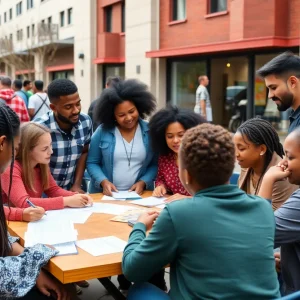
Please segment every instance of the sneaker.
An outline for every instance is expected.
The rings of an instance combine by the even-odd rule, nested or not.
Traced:
[[[124,296],[127,298],[128,294],[128,290],[126,289],[121,289],[119,286],[119,290],[123,295]]]
[[[90,285],[88,281],[82,280],[84,281],[80,281],[76,282],[76,286],[77,284],[79,287],[86,288],[90,286],[88,285]]]
[[[82,289],[76,284],[74,284],[76,290],[76,294],[78,295],[82,294]]]

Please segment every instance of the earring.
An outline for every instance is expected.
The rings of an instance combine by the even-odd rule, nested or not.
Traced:
[[[188,183],[190,182],[186,182],[186,185],[190,184]]]
[[[265,154],[262,152],[261,151],[260,156],[263,156]]]

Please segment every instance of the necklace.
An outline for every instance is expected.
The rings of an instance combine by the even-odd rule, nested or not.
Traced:
[[[122,133],[120,132],[122,139],[123,145],[125,150],[128,163],[128,167],[130,167],[132,154],[134,142],[136,132],[136,128],[134,134],[131,147],[131,151],[130,152],[128,156],[128,154],[126,146],[124,140]]]

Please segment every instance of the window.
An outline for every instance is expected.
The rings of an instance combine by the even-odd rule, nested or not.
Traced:
[[[108,32],[112,32],[112,6],[107,6],[109,7],[105,7],[105,31]]]
[[[27,26],[27,38],[30,38],[30,26]]]
[[[186,19],[186,0],[171,0],[173,1],[172,18],[173,21],[180,20],[182,20]]]
[[[17,41],[21,41],[23,38],[23,30],[21,29],[17,31]]]
[[[10,40],[13,40],[13,34],[10,34]]]
[[[71,8],[69,8],[68,11],[68,23],[69,25],[72,24],[73,9]]]
[[[65,12],[63,11],[61,12],[60,13],[60,26],[63,27],[64,27]]]
[[[13,15],[12,8],[9,10],[9,19],[12,20]]]
[[[43,24],[45,24],[45,20],[44,19],[40,22]]]
[[[227,10],[227,0],[210,0],[209,14],[210,13],[215,13],[225,11]]]
[[[125,32],[125,2],[122,2],[122,14],[121,18],[122,16],[121,31],[124,32]]]
[[[52,24],[52,17],[48,17],[48,24]]]
[[[16,5],[16,15],[18,16],[22,14],[22,1],[20,2]]]
[[[27,0],[27,10],[33,8],[33,0]]]
[[[5,11],[4,16],[4,23],[8,22],[7,21],[7,13]]]
[[[31,28],[31,32],[32,38],[35,34],[35,26],[36,25],[32,24]]]

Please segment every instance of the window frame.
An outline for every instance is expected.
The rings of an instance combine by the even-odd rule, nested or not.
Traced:
[[[111,33],[113,29],[113,5],[109,5],[109,6],[104,7],[104,30],[105,32],[109,32]]]

